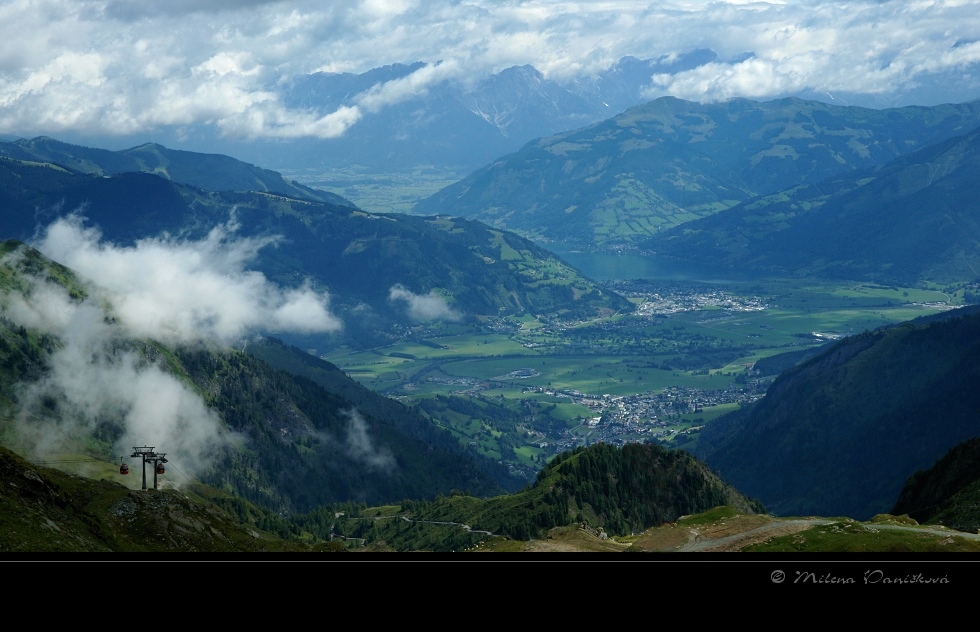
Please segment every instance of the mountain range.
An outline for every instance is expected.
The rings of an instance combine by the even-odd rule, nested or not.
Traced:
[[[642,60],[627,56],[600,74],[560,82],[545,78],[540,71],[528,65],[512,67],[473,81],[447,80],[433,82],[412,96],[394,98],[379,112],[370,112],[341,137],[316,141],[293,141],[291,155],[273,159],[280,167],[301,165],[303,169],[357,165],[373,172],[405,171],[424,164],[463,171],[475,168],[538,137],[581,127],[603,119],[644,101],[643,93],[654,74],[672,74],[718,60],[717,54],[704,48],[676,56]],[[319,73],[297,76],[282,88],[284,102],[290,107],[313,111],[320,115],[360,104],[365,96],[378,92],[380,86],[405,80],[414,73],[431,66],[421,62],[409,64],[394,64],[359,73]]]
[[[701,104],[665,97],[631,109],[610,119],[584,128],[533,141],[516,153],[498,159],[414,206],[417,213],[439,212],[471,218],[526,235],[538,241],[589,250],[645,247],[646,240],[763,195],[771,195],[805,185],[814,187],[832,178],[880,165],[980,127],[980,103],[878,110],[838,106],[792,98],[761,103],[737,98],[721,103]],[[832,187],[817,189],[825,194],[836,191]]]
[[[159,127],[155,132],[159,143],[200,152],[221,153],[279,170],[295,170],[314,177],[337,169],[351,169],[364,175],[434,169],[463,175],[537,138],[575,129],[607,119],[653,98],[653,75],[669,76],[714,64],[727,67],[751,59],[755,53],[747,51],[724,57],[709,48],[697,48],[652,58],[623,57],[605,69],[562,76],[548,76],[532,66],[513,66],[483,76],[459,67],[442,74],[439,62],[394,63],[358,73],[321,72],[298,74],[265,87],[285,107],[322,116],[344,108],[358,107],[360,118],[340,136],[329,138],[297,138],[253,139],[222,134],[206,124]],[[906,105],[964,101],[973,95],[964,92],[960,78],[951,79],[947,73],[925,73],[915,83],[884,93],[825,92],[806,88],[786,95],[842,106],[854,105],[878,109]],[[77,144],[120,147],[142,144],[144,138],[131,135],[96,137],[75,132],[68,140]]]
[[[422,317],[399,306],[392,293],[440,302],[456,319],[527,313],[582,314],[631,309],[628,301],[599,287],[552,254],[519,236],[467,220],[442,216],[425,217],[364,213],[342,198],[303,187],[242,162],[146,146],[123,152],[94,151],[45,139],[0,145],[0,152],[23,156],[29,146],[31,159],[0,158],[0,201],[7,211],[0,220],[0,234],[27,241],[42,228],[69,212],[77,211],[109,241],[125,246],[163,233],[201,240],[214,228],[232,222],[239,238],[274,238],[280,246],[270,245],[258,251],[254,267],[279,284],[293,288],[306,278],[330,292],[335,309],[344,313],[357,310],[345,332],[363,343],[396,322],[409,324]],[[166,156],[165,169],[118,172],[131,166],[152,167],[148,156]],[[192,184],[209,177],[208,165],[218,165],[215,189],[206,190]],[[86,172],[75,171],[69,165],[86,166]],[[251,190],[230,190],[245,183]]]

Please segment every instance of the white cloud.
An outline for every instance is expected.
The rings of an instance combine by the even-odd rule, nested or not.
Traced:
[[[754,58],[735,64],[715,63],[671,76],[655,76],[648,98],[666,95],[701,101],[721,100],[737,96],[761,98],[779,96],[803,90],[879,95],[911,88],[935,74],[977,65],[976,50],[959,50],[958,39],[969,33],[968,41],[980,36],[980,5],[976,2],[852,2],[828,4],[812,2],[798,6],[752,5],[757,18],[750,22],[738,22],[730,33],[705,43],[729,58],[740,50],[754,52]],[[718,33],[736,9],[711,6],[703,14],[708,33]],[[965,88],[977,88],[977,79],[963,81]]]
[[[390,288],[389,295],[389,302],[405,302],[410,318],[417,321],[433,320],[458,321],[462,319],[462,314],[448,305],[445,298],[432,291],[424,295],[416,294],[399,284]]]
[[[428,85],[453,77],[459,73],[459,64],[452,62],[444,62],[427,65],[404,77],[376,85],[367,91],[359,95],[355,99],[358,104],[371,112],[376,112],[387,106],[424,93]]]
[[[236,236],[234,223],[213,229],[207,237],[198,241],[164,237],[139,240],[132,248],[103,243],[99,229],[85,227],[80,216],[61,218],[49,226],[35,245],[41,252],[91,279],[106,292],[114,314],[133,337],[157,339],[169,343],[184,343],[204,340],[230,343],[257,331],[330,332],[340,329],[341,323],[329,310],[329,297],[307,286],[285,291],[272,284],[261,273],[245,269],[261,248],[275,246],[275,238],[245,238]]]
[[[0,7],[5,36],[0,43],[0,133],[24,134],[72,131],[96,134],[148,134],[162,126],[211,124],[225,134],[247,137],[330,137],[342,134],[365,114],[423,90],[433,82],[452,77],[470,78],[515,65],[531,64],[553,79],[604,69],[624,55],[654,57],[709,47],[724,60],[752,51],[756,61],[732,65],[719,63],[658,81],[651,95],[667,94],[704,100],[741,96],[770,97],[797,89],[883,93],[898,90],[947,71],[972,90],[980,54],[972,43],[980,40],[980,3],[974,0],[796,2],[692,1],[640,3],[611,0],[577,3],[542,0],[443,2],[352,0],[327,3],[304,1],[194,2],[187,0],[155,4],[128,0],[9,0]],[[360,72],[388,63],[429,62],[416,75],[367,91],[357,105],[321,116],[284,107],[276,88],[294,75],[324,70]]]

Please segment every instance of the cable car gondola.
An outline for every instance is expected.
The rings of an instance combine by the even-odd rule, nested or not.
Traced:
[[[129,466],[125,463],[121,463],[119,470],[120,475],[128,475],[129,471]]]
[[[165,472],[165,468],[162,462],[157,462],[156,467],[156,474],[164,474]]]

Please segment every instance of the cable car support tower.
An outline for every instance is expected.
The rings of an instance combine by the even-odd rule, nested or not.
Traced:
[[[154,474],[153,483],[153,489],[158,489],[157,482],[157,475],[165,473],[164,463],[168,462],[165,453],[155,453],[155,447],[143,446],[133,448],[133,453],[130,458],[141,458],[143,466],[142,469],[142,490],[147,491],[146,474],[146,466],[148,462],[153,463],[153,470]],[[128,467],[124,463],[120,469],[120,473],[124,474],[128,473]]]

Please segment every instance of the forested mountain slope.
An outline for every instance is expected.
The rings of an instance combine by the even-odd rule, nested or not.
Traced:
[[[717,420],[704,427],[695,453],[745,494],[759,498],[775,515],[847,515],[861,520],[891,510],[907,478],[915,471],[929,466],[954,445],[980,434],[980,394],[975,387],[980,379],[980,314],[973,310],[959,315],[953,312],[945,319],[918,323],[912,322],[842,340],[819,355],[783,373],[758,403]]]
[[[971,533],[980,531],[980,442],[980,437],[975,437],[954,447],[927,469],[919,470],[909,477],[892,511],[896,515],[906,514],[922,524],[939,524]]]
[[[471,537],[471,532],[483,531],[520,540],[543,538],[549,529],[572,525],[581,526],[595,535],[623,536],[674,521],[682,516],[726,505],[741,513],[760,513],[765,511],[760,503],[750,500],[721,480],[700,462],[682,451],[671,451],[654,444],[629,444],[619,447],[601,443],[559,454],[541,470],[534,485],[511,495],[480,499],[457,493],[430,501],[401,503],[401,508],[411,520],[340,521],[336,527],[347,536],[386,541],[399,548],[418,548],[420,543],[443,550],[468,546],[486,536]],[[313,531],[317,523],[333,523],[332,517],[339,508],[325,507],[299,519]],[[424,531],[412,522],[437,525],[466,524],[467,531],[433,533]],[[431,539],[441,535],[442,541]]]

